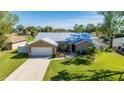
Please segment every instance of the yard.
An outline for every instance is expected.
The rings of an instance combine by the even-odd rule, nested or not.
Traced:
[[[27,57],[28,57],[27,54],[17,54],[17,51],[15,50],[9,50],[11,51],[6,51],[0,52],[0,80],[3,80],[16,69],[22,64],[26,61]]]
[[[27,42],[32,42],[34,40],[35,36],[27,36]]]
[[[124,80],[124,74],[123,76],[124,70],[124,56],[121,55],[117,53],[113,52],[112,53],[106,52],[102,52],[97,54],[96,55],[95,59],[92,64],[86,65],[81,64],[79,65],[74,64],[66,65],[68,64],[63,64],[63,61],[65,60],[52,60],[51,63],[50,63],[45,76],[44,79],[44,80],[48,81],[46,80],[61,81],[59,80],[63,81],[76,80],[95,81],[106,81],[110,80],[108,81],[118,80],[116,81],[120,80]]]

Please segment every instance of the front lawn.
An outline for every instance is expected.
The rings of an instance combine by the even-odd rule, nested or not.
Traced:
[[[50,63],[45,76],[44,79],[45,80],[84,80],[91,81],[104,80],[102,81],[107,80],[124,80],[124,74],[123,76],[124,70],[124,56],[123,56],[119,54],[114,52],[110,53],[106,52],[101,52],[103,53],[96,54],[95,60],[90,64],[88,65],[79,64],[81,65],[71,64],[63,64],[64,60],[52,60],[51,63]]]
[[[16,69],[22,64],[26,61],[27,57],[28,57],[27,54],[18,54],[17,51],[13,50],[9,50],[11,51],[6,51],[0,52],[0,80],[3,80]]]

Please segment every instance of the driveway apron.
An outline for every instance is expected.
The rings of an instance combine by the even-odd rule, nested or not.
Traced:
[[[43,78],[44,76],[50,61],[50,59],[46,58],[29,58],[27,61],[18,68],[4,80],[7,81],[39,81],[43,80]]]

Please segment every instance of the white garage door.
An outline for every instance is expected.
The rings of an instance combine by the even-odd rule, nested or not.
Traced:
[[[51,56],[52,54],[52,47],[32,47],[31,50],[31,56]]]

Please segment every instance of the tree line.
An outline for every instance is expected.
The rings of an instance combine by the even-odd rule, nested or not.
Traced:
[[[19,26],[18,24],[14,30],[14,32],[18,33],[20,35],[28,35],[35,36],[37,33],[42,32],[81,32],[79,33],[85,32],[92,33],[90,32],[95,32],[96,30],[96,26],[93,24],[88,24],[85,26],[81,24],[82,25],[76,24],[74,25],[73,29],[69,29],[59,28],[54,28],[50,26],[43,27],[39,26],[24,26],[20,24]]]

